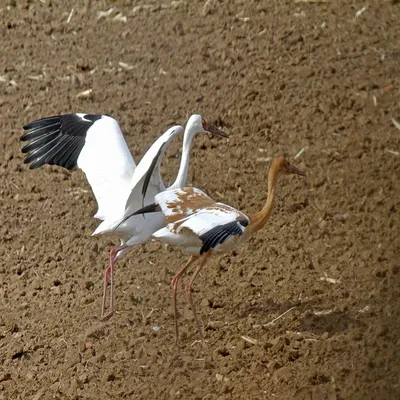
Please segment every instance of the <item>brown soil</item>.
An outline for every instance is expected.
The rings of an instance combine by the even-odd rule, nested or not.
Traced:
[[[400,311],[399,218],[400,134],[390,118],[400,119],[400,2],[393,0],[314,1],[145,1],[3,0],[0,6],[0,273],[0,399],[319,399],[400,399]],[[194,343],[198,336],[188,304],[180,293],[182,343],[175,346],[170,287],[171,276],[186,259],[178,250],[152,243],[132,251],[119,264],[117,272],[117,315],[105,322],[99,320],[103,273],[113,239],[90,237],[97,223],[92,217],[97,207],[82,172],[69,173],[52,166],[29,172],[20,153],[22,126],[33,119],[71,111],[112,114],[120,123],[137,162],[156,137],[174,122],[183,124],[194,111],[225,128],[231,135],[229,141],[201,136],[194,141],[189,181],[214,197],[248,213],[258,210],[265,200],[268,158],[284,154],[307,172],[308,178],[288,177],[280,181],[278,205],[266,228],[235,252],[210,262],[195,286],[195,298],[209,345],[205,351]],[[169,151],[164,163],[167,178],[173,178],[178,165],[180,141]],[[290,308],[290,312],[270,326],[254,327],[271,321]],[[91,88],[88,98],[76,95]],[[112,9],[106,17],[98,13]]]

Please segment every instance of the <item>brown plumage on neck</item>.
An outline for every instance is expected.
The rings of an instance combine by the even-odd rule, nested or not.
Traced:
[[[276,195],[276,188],[278,177],[282,174],[296,174],[304,176],[306,174],[289,163],[286,159],[282,157],[277,157],[273,162],[271,167],[269,171],[268,180],[268,194],[266,202],[261,210],[250,217],[250,223],[246,230],[247,235],[251,235],[263,227],[269,219],[272,213],[273,208]]]

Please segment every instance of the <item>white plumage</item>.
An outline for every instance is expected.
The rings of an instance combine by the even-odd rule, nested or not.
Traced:
[[[110,264],[105,273],[102,316],[106,316],[105,312],[106,292],[109,280],[111,280],[111,302],[109,316],[114,312],[114,270],[117,260],[133,246],[148,241],[153,233],[164,225],[164,215],[160,212],[147,216],[139,215],[128,217],[140,208],[154,202],[154,196],[165,189],[160,172],[161,159],[171,141],[184,130],[181,126],[173,126],[157,139],[143,157],[137,167],[127,146],[117,121],[110,117],[102,115],[75,113],[41,119],[28,124],[24,127],[28,132],[23,135],[21,141],[32,141],[21,150],[25,153],[29,153],[24,162],[30,164],[32,170],[46,164],[59,165],[71,170],[77,166],[83,170],[93,191],[98,204],[98,210],[95,217],[103,221],[92,234],[113,234],[121,239],[121,245],[113,248],[110,253]],[[185,130],[181,163],[176,180],[170,188],[174,189],[183,186],[186,182],[188,174],[190,147],[194,136],[201,132],[209,132],[226,137],[225,133],[211,124],[199,115],[193,114],[188,121]]]
[[[111,207],[107,209],[106,218],[102,218],[104,221],[95,229],[94,235],[107,233],[116,235],[121,238],[121,245],[129,242],[128,246],[145,242],[159,225],[160,218],[154,215],[145,220],[143,216],[139,216],[123,221],[126,216],[144,206],[154,201],[154,196],[166,189],[161,177],[160,168],[161,160],[168,146],[175,137],[183,132],[182,126],[174,126],[168,130],[156,140],[143,157],[131,176],[124,183],[122,190],[114,192],[113,181],[104,181],[104,187],[107,187],[110,198]],[[152,163],[154,163],[146,193],[143,192],[147,174]],[[102,181],[96,181],[95,190],[102,185]],[[114,210],[112,206],[112,201],[113,197],[117,206]],[[161,227],[163,219],[161,216]],[[108,202],[104,207],[108,206]],[[157,225],[154,221],[158,221]]]

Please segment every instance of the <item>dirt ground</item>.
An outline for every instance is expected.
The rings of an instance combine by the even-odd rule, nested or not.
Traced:
[[[400,4],[397,0],[342,1],[248,0],[156,1],[0,0],[0,399],[293,399],[297,400],[400,399],[400,271],[399,220],[400,132],[391,119],[400,120]],[[250,214],[260,209],[267,196],[266,179],[271,157],[283,155],[308,173],[307,178],[287,177],[280,179],[277,205],[268,226],[235,252],[209,263],[195,286],[195,299],[209,346],[206,350],[193,343],[199,338],[191,312],[181,289],[179,300],[182,342],[175,346],[170,279],[186,258],[180,251],[154,242],[132,250],[117,267],[117,315],[105,322],[100,319],[103,271],[108,262],[108,250],[118,242],[108,237],[90,237],[96,226],[96,204],[83,174],[49,166],[32,172],[24,165],[20,139],[23,125],[33,119],[72,111],[110,114],[119,121],[137,163],[150,144],[173,123],[184,124],[191,113],[199,113],[231,134],[229,140],[198,135],[193,146],[189,182],[214,197]],[[165,181],[174,179],[179,160],[181,141],[177,140],[164,158]]]

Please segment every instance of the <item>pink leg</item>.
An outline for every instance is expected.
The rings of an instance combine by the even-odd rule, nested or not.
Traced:
[[[174,316],[175,326],[176,342],[177,344],[179,340],[178,323],[177,303],[176,299],[178,283],[180,278],[185,272],[188,268],[197,258],[198,257],[192,256],[191,256],[187,262],[178,272],[172,279],[171,286],[172,284],[173,298]]]
[[[114,290],[115,282],[115,268],[117,260],[117,256],[118,252],[125,248],[125,246],[118,246],[111,249],[110,254],[110,261],[109,265],[105,271],[104,277],[103,294],[101,317],[103,320],[112,316],[115,310],[115,295]],[[110,307],[106,312],[106,306],[107,292],[108,284],[110,281]]]
[[[199,333],[200,339],[203,346],[206,347],[206,345],[200,324],[197,314],[195,306],[193,302],[192,293],[192,286],[195,279],[205,264],[211,253],[209,250],[202,258],[191,278],[187,283],[186,286],[186,295],[192,310],[197,328]]]

